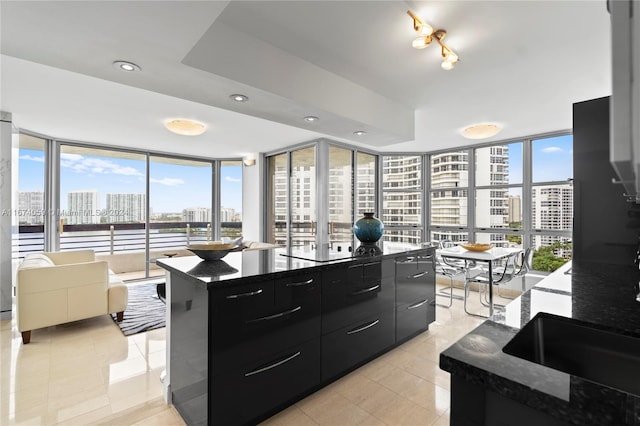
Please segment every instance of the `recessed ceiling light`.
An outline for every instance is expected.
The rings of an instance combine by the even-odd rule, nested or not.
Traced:
[[[500,132],[502,128],[500,125],[487,123],[483,123],[470,126],[462,130],[461,134],[466,138],[471,139],[483,139],[491,137],[495,135]]]
[[[231,97],[230,98],[237,102],[245,102],[249,100],[249,99],[246,95],[238,94],[233,94],[229,96]]]
[[[113,66],[117,69],[119,70],[128,72],[141,71],[141,68],[137,65],[131,62],[118,60],[120,61],[117,61],[113,62]]]
[[[319,118],[315,116],[305,116],[304,119],[305,121],[310,122],[315,122],[319,120]]]
[[[354,132],[353,131],[354,135],[361,136],[365,135],[367,131],[359,130]]]
[[[205,124],[193,120],[187,119],[171,119],[164,122],[165,127],[172,132],[180,135],[195,136],[199,135],[205,132],[206,128]]]

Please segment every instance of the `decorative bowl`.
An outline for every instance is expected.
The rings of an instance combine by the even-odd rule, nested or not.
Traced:
[[[469,251],[477,252],[481,252],[486,251],[492,248],[492,244],[472,243],[463,243],[465,244],[460,244],[460,246]]]
[[[187,249],[195,254],[204,260],[217,260],[221,259],[229,253],[229,252],[242,250],[244,247],[241,245],[234,244],[216,243],[204,243],[202,244],[196,244],[188,246]]]

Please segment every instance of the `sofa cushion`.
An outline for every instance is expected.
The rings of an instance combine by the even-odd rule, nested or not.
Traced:
[[[44,267],[51,266],[56,266],[51,259],[45,255],[40,253],[34,254],[29,254],[24,258],[23,262],[19,265],[19,269],[28,269]]]

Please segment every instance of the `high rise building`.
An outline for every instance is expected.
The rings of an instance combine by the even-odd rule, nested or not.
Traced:
[[[145,222],[146,196],[142,193],[108,193],[106,196],[106,207],[105,215],[107,223],[120,223]]]
[[[192,208],[183,209],[182,214],[182,218],[184,222],[211,222],[211,209],[202,207],[190,207]]]
[[[408,155],[404,156],[383,156],[383,221],[385,225],[385,240],[403,242],[415,244],[421,244],[421,232],[394,230],[388,229],[395,225],[400,226],[410,226],[422,223],[422,157],[418,155]]]
[[[515,196],[509,196],[509,208],[508,219],[509,223],[522,223],[522,201],[520,195]]]
[[[532,193],[532,225],[534,229],[549,230],[563,230],[572,229],[573,213],[573,188],[571,184],[563,184],[559,185],[554,185],[534,186]],[[551,235],[534,235],[534,247],[549,246],[559,239],[555,236]],[[557,253],[556,254],[563,257],[569,257],[570,251],[565,252]]]
[[[100,210],[98,194],[97,190],[86,190],[84,191],[70,191],[67,195],[67,210],[65,211],[63,216],[67,224],[99,224],[100,216],[96,213]]]
[[[223,222],[233,222],[238,221],[239,214],[236,213],[235,209],[222,207],[221,210],[220,215],[221,213],[220,221]]]
[[[24,191],[26,192],[19,191],[18,212],[18,224],[33,225],[39,225],[44,223],[44,191]]]

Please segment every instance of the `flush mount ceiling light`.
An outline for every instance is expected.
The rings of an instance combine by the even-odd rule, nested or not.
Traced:
[[[360,130],[353,132],[353,134],[357,136],[362,136],[366,134],[366,131]]]
[[[411,11],[407,11],[407,13],[413,20],[413,27],[418,35],[418,37],[412,41],[412,46],[417,49],[423,49],[427,47],[435,40],[441,46],[441,55],[443,59],[441,66],[444,70],[449,70],[453,69],[459,60],[457,54],[447,45],[443,41],[446,35],[446,30],[442,29],[433,30],[433,27],[423,21]]]
[[[465,138],[472,139],[483,139],[491,137],[497,134],[502,129],[500,125],[488,123],[483,123],[479,124],[473,125],[462,130],[462,134]]]
[[[310,122],[314,122],[319,121],[319,118],[315,116],[305,116],[304,119],[305,121]]]
[[[229,96],[233,100],[237,102],[245,102],[249,100],[249,99],[246,95],[238,94],[233,94]]]
[[[113,66],[117,69],[119,70],[128,72],[141,71],[141,68],[137,65],[131,62],[127,61],[118,60],[113,62]]]
[[[200,135],[205,132],[206,128],[205,124],[193,120],[187,119],[171,119],[164,122],[165,127],[172,132],[180,135],[193,136]]]

